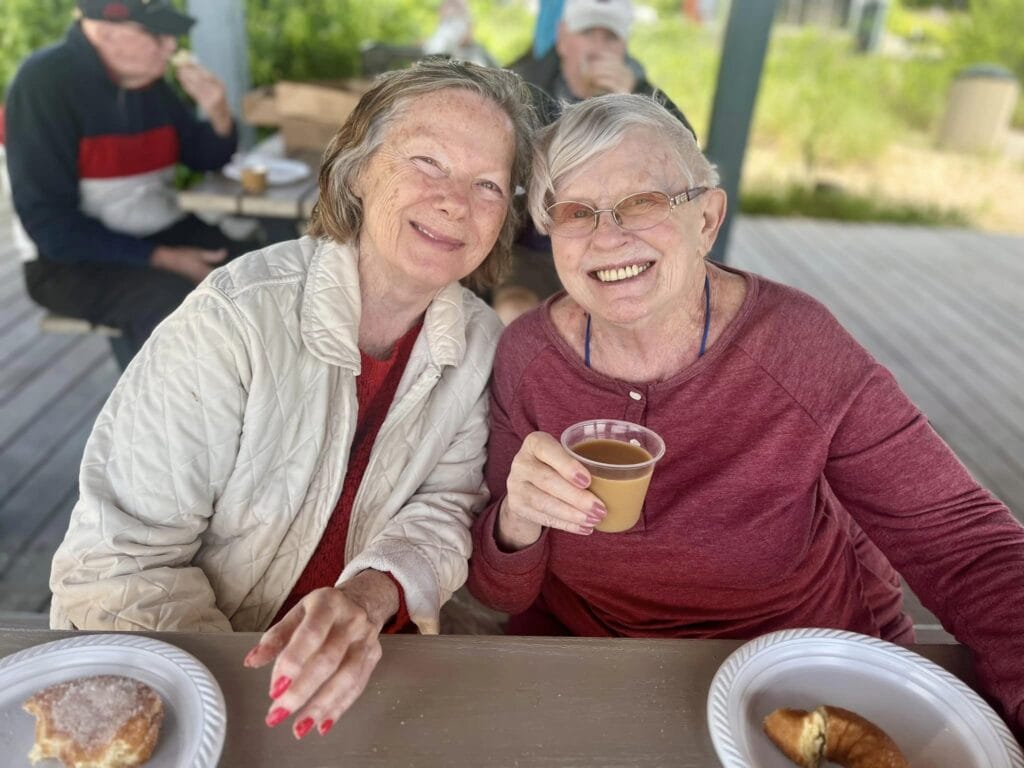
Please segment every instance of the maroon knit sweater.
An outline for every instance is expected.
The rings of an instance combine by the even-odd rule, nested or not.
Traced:
[[[280,621],[288,611],[306,595],[318,588],[334,586],[345,565],[345,548],[353,503],[368,464],[373,444],[393,400],[421,326],[417,324],[399,340],[388,359],[378,360],[361,351],[361,373],[356,379],[358,410],[357,421],[346,474],[339,499],[317,547],[272,623]],[[399,591],[399,610],[383,629],[389,633],[400,632],[409,621],[402,586],[389,574]]]
[[[746,273],[749,292],[737,316],[703,357],[664,382],[630,384],[590,370],[557,332],[550,318],[550,301],[509,327],[499,345],[494,372],[487,481],[494,501],[476,521],[468,587],[482,602],[511,613],[528,612],[511,623],[512,631],[599,636],[747,638],[789,627],[842,628],[903,643],[913,641],[912,621],[903,612],[897,570],[949,631],[975,652],[980,682],[1001,702],[1010,721],[1021,728],[1024,713],[1024,530],[997,499],[980,487],[885,370],[851,338],[822,305],[798,291]],[[557,437],[571,423],[594,417],[625,419],[649,426],[664,437],[668,452],[656,467],[640,523],[628,533],[581,536],[546,529],[538,543],[514,554],[501,551],[495,543],[494,524],[512,459],[528,433],[540,429]]]

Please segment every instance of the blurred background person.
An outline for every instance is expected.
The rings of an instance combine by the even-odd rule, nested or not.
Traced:
[[[33,53],[20,68],[9,89],[6,102],[7,156],[15,210],[27,235],[22,253],[27,291],[34,301],[55,313],[121,329],[124,335],[112,345],[123,368],[158,323],[220,262],[244,249],[214,227],[180,210],[172,182],[178,161],[197,170],[218,169],[229,161],[237,146],[236,130],[222,82],[191,59],[177,67],[177,81],[208,117],[201,121],[165,79],[179,39],[195,22],[165,0],[78,0],[78,16],[63,41]]]
[[[561,104],[577,102],[589,97],[606,93],[638,93],[650,95],[656,92],[656,86],[647,80],[640,67],[633,67],[627,50],[634,14],[631,0],[565,0],[553,47],[537,59],[531,51],[510,66],[527,81],[551,97],[553,101],[540,103],[541,121],[546,124],[558,117]],[[693,132],[691,124],[678,108],[662,94],[666,106]]]
[[[484,48],[473,39],[472,20],[467,0],[444,0],[439,10],[439,20],[434,32],[422,45],[423,51],[426,55],[446,55],[451,58],[470,62],[483,66],[497,67],[497,62]]]

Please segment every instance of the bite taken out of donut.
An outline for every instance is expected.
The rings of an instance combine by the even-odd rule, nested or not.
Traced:
[[[151,756],[157,741],[164,712],[162,699],[152,688],[133,678],[115,675],[100,675],[75,679],[53,685],[38,692],[24,703],[23,708],[36,717],[35,743],[28,757],[32,764],[55,757],[67,768],[134,768],[145,763]]]
[[[859,715],[846,709],[825,705],[811,711],[784,708],[776,709],[765,718],[763,724],[764,731],[776,746],[793,762],[802,768],[820,768],[827,760],[846,768],[910,768],[894,741],[880,727]]]

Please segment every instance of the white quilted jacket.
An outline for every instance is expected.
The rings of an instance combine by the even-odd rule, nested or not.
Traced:
[[[80,497],[51,569],[51,627],[129,630],[263,630],[270,624],[317,545],[342,490],[357,411],[355,378],[361,370],[356,336],[361,306],[354,249],[305,237],[252,253],[213,273],[157,330],[123,375],[98,418],[85,450],[80,476]],[[341,582],[367,567],[391,572],[402,585],[411,617],[423,633],[437,633],[439,608],[465,580],[471,543],[468,526],[487,498],[482,479],[487,434],[486,389],[501,323],[490,309],[466,289],[452,283],[434,298],[372,453],[353,506]]]

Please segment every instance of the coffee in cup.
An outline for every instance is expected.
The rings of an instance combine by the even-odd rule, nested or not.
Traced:
[[[601,499],[608,511],[607,516],[596,526],[596,530],[609,533],[626,531],[633,527],[639,519],[655,465],[665,453],[664,441],[654,432],[643,426],[624,421],[607,419],[596,419],[577,423],[569,427],[561,435],[562,446],[587,468],[591,476],[589,490]]]

